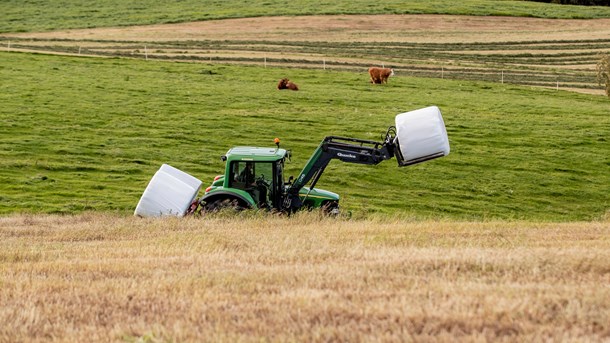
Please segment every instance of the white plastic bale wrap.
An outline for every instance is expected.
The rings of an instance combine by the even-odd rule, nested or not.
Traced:
[[[400,151],[406,163],[416,163],[419,161],[425,161],[426,157],[436,155],[445,156],[449,154],[450,148],[447,134],[443,119],[439,107],[432,106],[416,110],[399,114],[395,117],[395,121],[399,146]]]
[[[150,181],[141,198],[135,210],[134,215],[145,217],[155,217],[171,215],[176,216],[183,216],[197,195],[202,185],[202,181],[180,170],[165,164],[163,164]]]

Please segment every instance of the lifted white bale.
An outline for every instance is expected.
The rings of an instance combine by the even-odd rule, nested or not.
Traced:
[[[396,138],[402,158],[401,165],[409,165],[448,155],[450,151],[449,143],[447,133],[439,107],[432,106],[400,114],[395,117],[395,123],[397,134]]]
[[[145,217],[157,217],[171,215],[180,217],[184,215],[200,190],[202,182],[196,178],[167,164],[163,164],[150,181],[141,198],[135,210],[134,215]]]

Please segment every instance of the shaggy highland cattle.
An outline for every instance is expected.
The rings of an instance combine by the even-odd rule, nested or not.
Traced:
[[[284,78],[280,80],[277,86],[278,90],[287,89],[296,91],[299,90],[298,86],[294,83],[289,80],[290,79]]]
[[[372,67],[370,69],[369,67],[370,82],[374,84],[378,84],[387,83],[388,79],[390,76],[394,76],[394,72],[393,69],[388,68],[384,68]]]

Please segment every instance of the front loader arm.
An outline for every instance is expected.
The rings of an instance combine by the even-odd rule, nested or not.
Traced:
[[[367,140],[334,136],[327,136],[316,149],[303,169],[289,189],[289,193],[293,194],[297,194],[301,188],[311,181],[310,188],[314,188],[317,182],[327,166],[332,159],[338,159],[344,162],[371,165],[375,165],[394,156],[394,152],[395,146],[391,135],[387,134],[385,142],[379,142]]]
[[[344,162],[373,165],[395,157],[400,167],[416,164],[447,155],[449,151],[449,142],[440,111],[436,106],[426,108],[397,115],[395,121],[397,126],[390,126],[387,131],[383,142],[333,136],[329,136],[324,138],[292,185],[286,191],[282,208],[292,211],[302,206],[299,196],[299,191],[311,181],[309,188],[313,189],[329,163],[333,159],[338,159]]]

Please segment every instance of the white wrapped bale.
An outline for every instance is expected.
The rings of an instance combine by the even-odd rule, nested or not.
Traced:
[[[399,114],[395,118],[395,123],[397,133],[396,138],[396,142],[399,147],[399,152],[401,156],[398,157],[400,165],[410,165],[426,161],[432,159],[448,155],[450,151],[449,143],[447,134],[443,119],[439,107],[432,106],[416,110]]]
[[[202,182],[194,177],[180,170],[165,164],[163,164],[150,181],[141,198],[135,210],[134,215],[145,217],[157,217],[170,215],[177,216],[184,216],[190,205],[194,200],[201,188]]]

